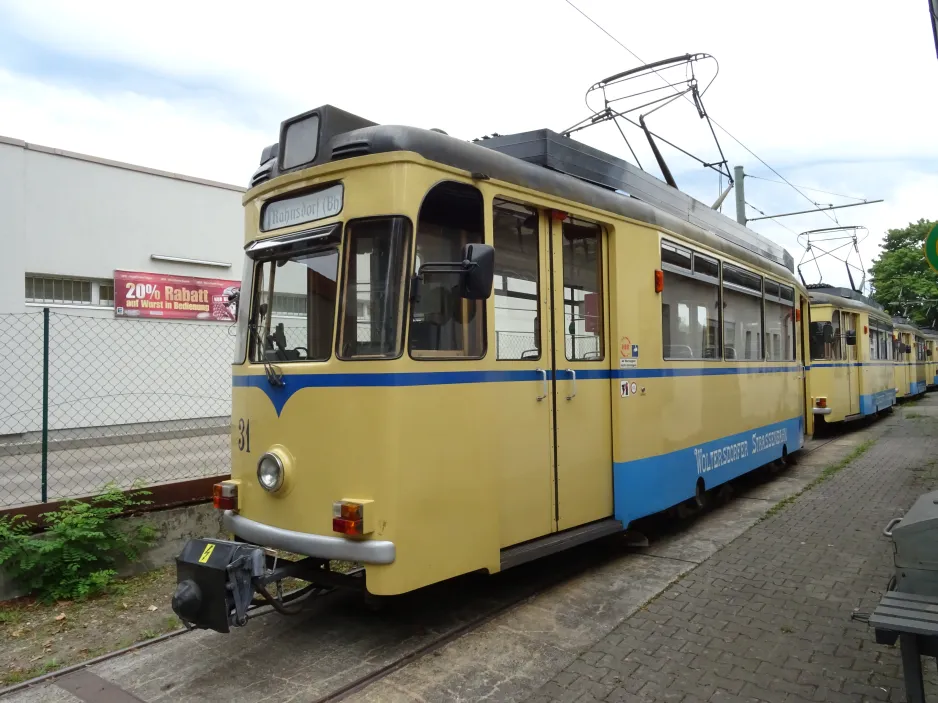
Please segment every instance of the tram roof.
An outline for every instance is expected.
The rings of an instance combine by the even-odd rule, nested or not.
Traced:
[[[893,316],[892,321],[897,328],[901,328],[905,331],[923,334],[924,330],[920,329],[915,323],[908,319],[901,316]]]
[[[259,168],[252,179],[252,187],[281,174],[351,157],[402,151],[416,153],[429,160],[467,171],[480,178],[493,178],[624,216],[675,232],[758,266],[768,261],[794,272],[793,258],[785,249],[710,207],[622,160],[549,130],[541,130],[469,143],[437,131],[405,126],[378,125],[330,106],[324,106],[286,121],[281,125],[281,142],[264,150]],[[321,124],[315,158],[295,168],[281,169],[285,133],[289,125],[316,114]]]
[[[876,313],[883,318],[889,317],[883,306],[871,298],[851,289],[820,284],[812,284],[807,286],[811,301],[822,304],[845,304],[850,307]]]

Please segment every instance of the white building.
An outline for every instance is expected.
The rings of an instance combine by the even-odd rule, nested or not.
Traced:
[[[50,307],[50,428],[58,430],[226,416],[230,410],[230,365],[233,342],[231,322],[115,318],[115,270],[240,281],[243,261],[243,209],[241,203],[244,188],[50,148],[0,136],[0,315],[0,336],[5,362],[0,368],[0,435],[16,435],[39,430],[41,417],[42,307]]]

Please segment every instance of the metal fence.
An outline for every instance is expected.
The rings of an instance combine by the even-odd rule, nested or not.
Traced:
[[[124,488],[227,474],[230,469],[229,427],[231,400],[230,366],[235,339],[233,326],[223,324],[127,320],[81,314],[62,314],[44,309],[32,313],[0,315],[0,336],[3,352],[0,380],[0,509],[95,494],[111,480]]]

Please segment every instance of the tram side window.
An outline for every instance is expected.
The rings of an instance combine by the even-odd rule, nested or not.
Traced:
[[[597,361],[604,359],[604,335],[602,269],[602,230],[598,224],[568,217],[562,224],[563,300],[565,344],[565,358],[571,361]]]
[[[446,359],[481,358],[485,352],[484,301],[465,300],[460,296],[458,275],[449,273],[428,273],[420,283],[418,299],[412,305],[409,335],[409,352],[414,359]],[[416,234],[415,273],[424,262],[460,262],[465,244],[483,242],[484,228],[483,200],[480,192],[470,185],[452,182],[443,182],[433,187],[424,200],[419,215]]]
[[[718,359],[720,346],[719,331],[719,261],[665,241],[661,244],[662,269],[664,278],[664,287],[662,291],[662,329],[663,357],[667,360],[698,359]]]
[[[341,359],[397,358],[402,352],[402,313],[404,280],[410,237],[410,224],[405,218],[396,217],[352,221],[346,226],[344,289],[339,336],[337,340],[337,354]]]
[[[882,332],[878,329],[871,326],[869,327],[870,360],[877,360],[881,358],[880,355]]]
[[[773,281],[766,280],[764,297],[765,303],[765,338],[766,358],[772,360],[794,360],[794,355],[794,309],[793,305],[794,289],[779,284]]]
[[[725,359],[730,360],[761,360],[763,356],[761,342],[763,338],[762,325],[762,277],[731,265],[723,264],[723,291]]]
[[[503,200],[496,199],[493,204],[493,244],[497,253],[494,276],[496,355],[497,360],[535,360],[541,357],[538,309],[539,302],[538,255],[538,210]]]

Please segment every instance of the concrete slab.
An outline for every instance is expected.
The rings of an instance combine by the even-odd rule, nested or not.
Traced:
[[[48,684],[31,689],[27,689],[18,694],[15,700],[19,703],[85,703],[80,699],[67,691],[52,684]]]

